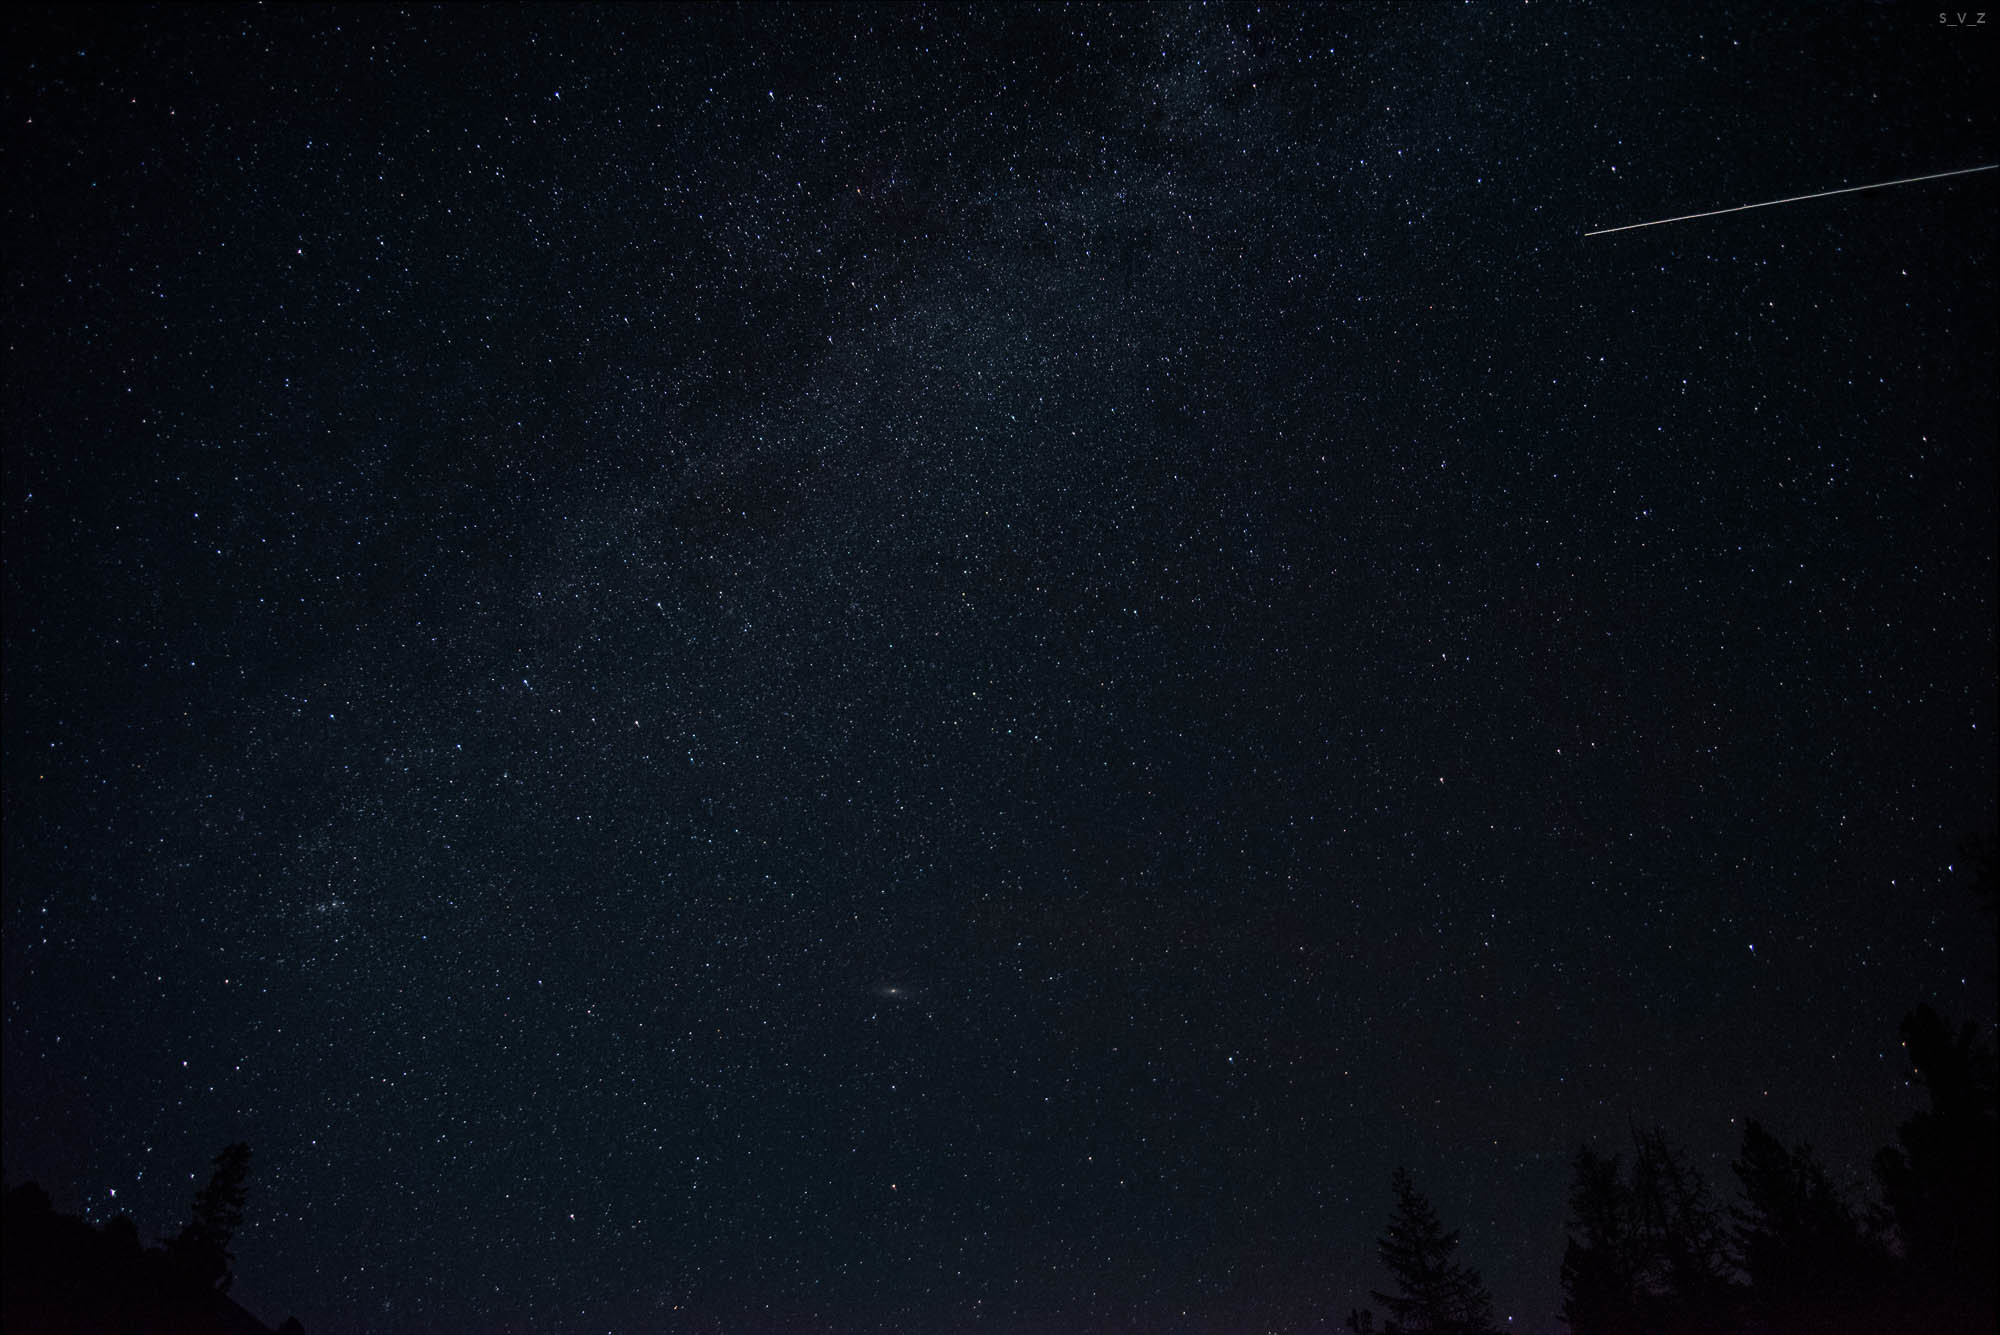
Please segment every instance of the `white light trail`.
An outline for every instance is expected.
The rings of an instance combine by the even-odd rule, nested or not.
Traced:
[[[1990,171],[2000,168],[2000,163],[1830,190],[1631,224],[1585,232],[1583,236],[1588,237],[1649,227],[1843,194]]]

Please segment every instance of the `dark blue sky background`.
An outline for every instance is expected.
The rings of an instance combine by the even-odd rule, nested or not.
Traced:
[[[68,1207],[168,1231],[223,1142],[256,1148],[238,1295],[321,1335],[368,1331],[1328,1329],[1374,1285],[1391,1166],[1407,1163],[1519,1329],[1553,1329],[1570,1156],[1658,1123],[1723,1191],[1744,1116],[1816,1145],[1850,1185],[1912,1108],[1895,1030],[1912,1005],[1992,1021],[1993,955],[1957,850],[1995,820],[1994,183],[1984,174],[1589,239],[1586,229],[1993,162],[1991,29],[1950,29],[1916,6],[1255,8],[166,10],[11,17],[5,47],[5,1162]]]

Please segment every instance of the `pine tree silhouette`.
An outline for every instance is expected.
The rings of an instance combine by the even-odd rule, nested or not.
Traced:
[[[1672,1317],[1701,1324],[1725,1304],[1729,1269],[1721,1212],[1704,1181],[1658,1128],[1644,1131],[1633,1129],[1635,1152],[1629,1195],[1632,1211],[1636,1293],[1642,1308],[1657,1317]]]
[[[1397,1208],[1378,1244],[1382,1261],[1397,1282],[1397,1294],[1371,1291],[1371,1296],[1384,1305],[1389,1314],[1384,1326],[1385,1335],[1496,1335],[1491,1299],[1478,1273],[1453,1258],[1460,1238],[1456,1231],[1446,1233],[1429,1201],[1416,1188],[1407,1170],[1398,1166],[1391,1179]]]
[[[167,1255],[177,1288],[190,1296],[227,1293],[233,1282],[231,1240],[242,1221],[247,1192],[245,1186],[251,1154],[249,1146],[240,1142],[227,1146],[216,1157],[210,1181],[195,1197],[191,1219],[167,1245]]]
[[[1901,1028],[1909,1061],[1929,1093],[1929,1106],[1898,1127],[1898,1145],[1881,1150],[1874,1166],[1904,1249],[1911,1282],[1922,1299],[1962,1304],[1969,1311],[1991,1313],[1995,1306],[1996,1194],[1996,1139],[2000,1139],[2000,1120],[1996,1120],[1996,1065],[1994,1043],[1969,1022],[1957,1030],[1926,1005],[1906,1017]]]
[[[1585,1146],[1577,1154],[1571,1191],[1569,1237],[1560,1273],[1564,1292],[1563,1318],[1575,1335],[1614,1335],[1709,1330],[1725,1324],[1732,1300],[1720,1213],[1701,1178],[1658,1130],[1634,1129],[1635,1155],[1629,1174],[1621,1174],[1618,1156],[1601,1157]]]
[[[1570,1197],[1571,1222],[1560,1274],[1564,1297],[1561,1316],[1574,1335],[1622,1335],[1637,1328],[1636,1293],[1636,1248],[1629,1191],[1621,1179],[1619,1157],[1601,1157],[1586,1146],[1578,1151]]]
[[[1753,1119],[1746,1124],[1739,1158],[1732,1166],[1742,1185],[1744,1204],[1734,1209],[1737,1264],[1749,1278],[1759,1306],[1795,1311],[1842,1300],[1849,1306],[1881,1285],[1889,1264],[1889,1255],[1872,1240],[1860,1217],[1826,1173],[1808,1146],[1788,1149]]]

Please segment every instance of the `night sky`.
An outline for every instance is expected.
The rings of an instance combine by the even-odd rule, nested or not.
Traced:
[[[256,1150],[236,1296],[319,1335],[361,1332],[1318,1330],[1368,1302],[1394,1165],[1408,1164],[1517,1329],[1554,1329],[1570,1158],[1659,1124],[1725,1195],[1743,1117],[1815,1146],[1848,1184],[1916,1107],[1895,1028],[1916,1004],[1991,1022],[1994,959],[1960,846],[1995,822],[1995,172],[1593,237],[1589,229],[1994,162],[1993,37],[1915,5],[1256,8],[161,10],[10,17],[4,81],[4,1148],[8,1180],[39,1179],[61,1207],[168,1233],[225,1142]]]

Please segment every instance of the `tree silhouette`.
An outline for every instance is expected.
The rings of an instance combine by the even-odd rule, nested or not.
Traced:
[[[1378,1243],[1381,1259],[1397,1283],[1398,1293],[1370,1292],[1390,1313],[1383,1327],[1385,1335],[1490,1335],[1495,1332],[1491,1298],[1477,1273],[1452,1257],[1460,1241],[1457,1231],[1446,1233],[1429,1201],[1416,1188],[1407,1170],[1398,1166],[1391,1179],[1397,1208]]]
[[[167,1256],[178,1288],[193,1295],[226,1293],[233,1283],[233,1254],[227,1249],[242,1220],[251,1152],[248,1145],[240,1142],[227,1146],[216,1156],[210,1181],[195,1197],[190,1220],[167,1245]]]
[[[1629,1180],[1621,1174],[1617,1156],[1603,1157],[1584,1146],[1575,1161],[1570,1200],[1571,1224],[1561,1271],[1565,1321],[1577,1335],[1617,1335],[1621,1332],[1710,1328],[1724,1317],[1731,1301],[1720,1214],[1699,1174],[1686,1164],[1660,1131],[1633,1130],[1635,1153]]]
[[[1971,889],[1982,910],[1992,921],[1996,948],[2000,948],[2000,841],[1990,832],[1982,832],[1963,841],[1958,854],[1970,875]]]
[[[1745,1127],[1740,1156],[1732,1166],[1742,1186],[1744,1204],[1733,1210],[1736,1262],[1747,1276],[1758,1308],[1801,1314],[1830,1305],[1849,1310],[1878,1293],[1886,1276],[1890,1257],[1868,1233],[1858,1215],[1807,1146],[1788,1149],[1753,1119]]]
[[[1929,1106],[1898,1127],[1898,1145],[1879,1152],[1874,1167],[1904,1252],[1911,1285],[1924,1299],[1991,1314],[1996,1302],[1994,1258],[1996,1247],[1996,1066],[1994,1045],[1969,1022],[1956,1031],[1927,1005],[1905,1018],[1901,1028],[1908,1058],[1929,1093]]]
[[[1561,1317],[1576,1335],[1619,1335],[1637,1329],[1635,1241],[1629,1192],[1621,1178],[1618,1156],[1601,1157],[1586,1146],[1578,1150],[1570,1196],[1571,1224],[1560,1273],[1564,1297]]]
[[[1697,1323],[1712,1318],[1720,1306],[1726,1305],[1729,1269],[1720,1210],[1709,1194],[1706,1183],[1657,1129],[1634,1132],[1635,1155],[1630,1194],[1633,1210],[1635,1286],[1642,1303],[1657,1315],[1670,1315]]]

